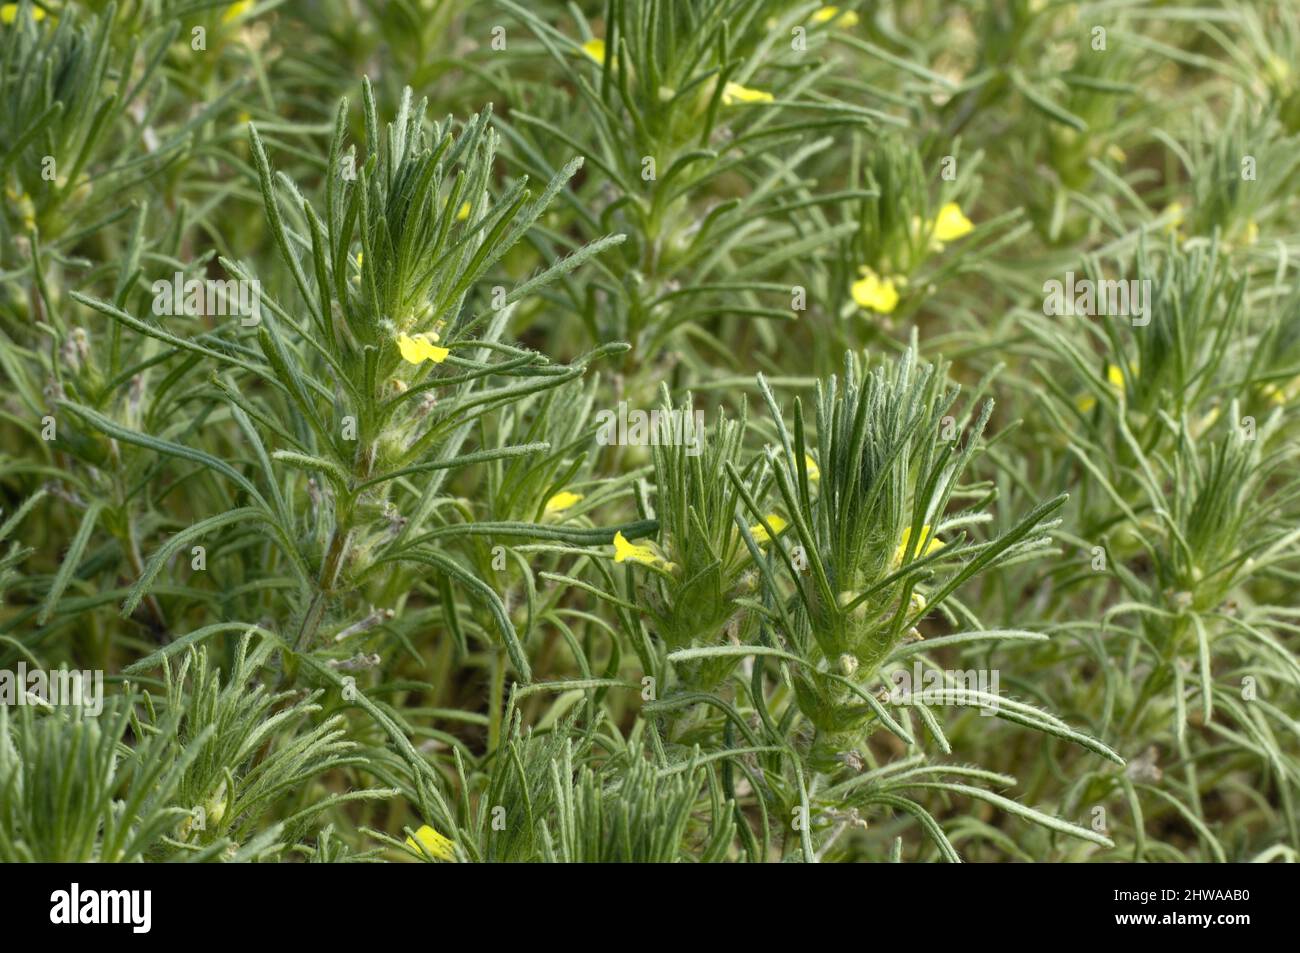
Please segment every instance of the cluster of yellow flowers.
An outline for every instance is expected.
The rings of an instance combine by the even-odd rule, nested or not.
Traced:
[[[670,573],[676,568],[674,563],[667,561],[654,543],[636,544],[629,542],[620,531],[614,538],[614,562],[619,563],[631,561]],[[921,543],[915,558],[919,559],[930,555],[945,547],[943,541],[934,536],[930,524],[922,526]],[[893,567],[902,566],[911,538],[911,527],[904,529],[893,558]],[[767,522],[778,536],[787,526],[787,521],[778,515],[772,513],[765,518]],[[768,542],[771,538],[762,524],[749,527],[752,535],[758,543]]]
[[[852,284],[850,291],[855,302],[862,308],[882,314],[893,313],[900,299],[900,289],[906,285],[906,278],[902,276],[881,276],[865,264],[859,270],[861,277]],[[974,225],[956,202],[948,202],[942,206],[934,220],[925,224],[923,229],[919,219],[913,222],[913,229],[919,233],[924,231],[930,234],[930,247],[935,251],[942,251],[947,242],[956,241],[973,231]]]
[[[883,314],[893,313],[900,299],[900,288],[907,284],[904,276],[881,276],[867,266],[860,267],[861,277],[851,285],[851,295],[860,307]],[[941,252],[945,243],[962,238],[973,230],[974,226],[955,201],[944,204],[935,219],[923,225],[931,237],[931,248]],[[771,103],[775,101],[773,93],[729,81],[722,87],[721,102],[726,106]],[[812,15],[811,22],[818,24],[832,23],[843,28],[850,28],[858,24],[859,18],[854,11],[843,11],[835,6],[823,6]],[[579,45],[582,52],[598,64],[604,65],[608,55],[604,38],[592,38]],[[919,232],[923,224],[918,220],[912,224]]]
[[[17,2],[0,5],[0,23],[7,25],[13,24],[16,20],[20,6]],[[46,11],[39,7],[33,5],[31,12],[33,21],[39,22],[47,18]],[[50,16],[51,23],[57,22],[57,18]]]
[[[629,542],[620,531],[615,537],[613,558],[615,563],[635,562],[669,574],[676,568],[675,564],[667,560],[656,544],[648,541],[640,544]],[[771,528],[773,534],[780,535],[789,525],[787,520],[778,514],[772,513],[765,516],[766,527],[761,523],[749,527],[750,533],[758,544],[770,543],[772,537],[767,527]],[[945,544],[933,535],[930,524],[922,527],[921,539],[916,558],[923,558],[941,549]],[[580,495],[564,492],[551,498],[546,507],[548,513],[565,509],[582,499]],[[895,568],[902,564],[910,541],[911,531],[909,527],[904,529],[893,560]],[[810,481],[817,482],[821,470],[811,456],[805,456],[805,464]]]
[[[676,568],[675,564],[667,560],[654,542],[635,544],[629,541],[619,531],[613,540],[615,563],[635,562],[669,574]],[[761,523],[750,526],[748,530],[758,544],[770,543],[772,536],[766,528],[770,526],[773,534],[780,535],[788,525],[788,521],[775,512],[764,516],[767,527]],[[811,456],[805,455],[805,465],[810,481],[817,481],[820,474],[819,467]],[[573,493],[562,493],[553,498],[547,505],[547,512],[552,512],[552,503],[562,498],[575,497]],[[573,502],[582,498],[578,495]],[[566,499],[565,506],[571,505]]]

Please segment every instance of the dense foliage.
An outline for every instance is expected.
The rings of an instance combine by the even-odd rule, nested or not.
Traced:
[[[1300,849],[1300,467],[1300,299],[1294,274],[1300,143],[1300,8],[1284,1],[895,0],[840,7],[772,0],[265,0],[26,0],[0,7],[0,671],[0,860],[893,861],[1295,860]],[[73,705],[23,678],[77,671],[102,677],[102,698]]]

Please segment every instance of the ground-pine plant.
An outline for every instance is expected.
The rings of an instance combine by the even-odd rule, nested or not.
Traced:
[[[1294,279],[1300,15],[1289,3],[1218,0],[1199,6],[1040,2],[844,4],[767,0],[364,3],[21,0],[0,10],[0,861],[361,862],[1277,861],[1300,859],[1300,289]]]

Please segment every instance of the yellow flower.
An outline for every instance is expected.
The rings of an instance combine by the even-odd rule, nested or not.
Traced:
[[[204,805],[208,821],[213,824],[219,823],[225,815],[228,803],[226,795],[226,784],[224,779]]]
[[[561,512],[571,507],[581,501],[585,496],[567,491],[562,491],[552,496],[545,505],[544,510],[545,514],[551,514]]]
[[[1115,144],[1110,144],[1106,150],[1106,155],[1114,161],[1121,164],[1127,161],[1127,154],[1122,148]]]
[[[471,205],[469,201],[464,201],[458,210],[456,217],[458,221],[466,221],[469,217],[471,209]]]
[[[670,571],[675,568],[675,564],[667,561],[654,550],[650,544],[640,545],[629,542],[619,530],[613,541],[615,548],[614,562],[619,563],[631,561],[652,567]]]
[[[30,197],[25,191],[16,191],[11,188],[6,188],[5,193],[6,197],[15,207],[19,217],[27,231],[35,229],[36,217],[35,207]]]
[[[734,105],[740,103],[750,104],[757,103],[769,103],[774,101],[773,95],[769,92],[749,88],[734,82],[728,82],[724,87],[721,99],[724,105]]]
[[[1162,217],[1166,215],[1170,216],[1170,220],[1164,225],[1164,231],[1168,234],[1174,234],[1178,233],[1185,220],[1184,208],[1180,202],[1175,201],[1168,204],[1161,213]]]
[[[1120,397],[1125,393],[1125,376],[1123,371],[1117,364],[1107,364],[1107,381]],[[1086,413],[1092,410],[1096,405],[1096,398],[1090,394],[1085,394],[1076,399],[1076,405],[1080,411]],[[1134,365],[1130,365],[1130,371],[1135,374],[1137,369]]]
[[[581,47],[584,53],[599,64],[604,65],[606,58],[606,49],[605,40],[598,38],[593,38],[583,43]]]
[[[818,465],[810,455],[805,454],[805,466],[809,482],[818,482],[820,475],[820,470]]]
[[[19,8],[19,3],[8,3],[0,7],[0,21],[7,25],[15,22]],[[30,8],[33,21],[41,21],[46,18],[46,13],[43,9],[34,6]]]
[[[939,539],[933,537],[930,524],[926,524],[922,526],[921,537],[921,542],[917,552],[913,558],[920,559],[943,548],[945,544]],[[911,526],[904,528],[900,542],[895,553],[893,563],[895,567],[901,566],[908,549],[911,533]]]
[[[762,544],[770,541],[770,537],[765,527],[761,524],[757,524],[749,527],[750,531],[756,542]],[[780,534],[788,524],[783,518],[775,514],[770,514],[765,518],[776,534]]]
[[[1249,220],[1245,227],[1243,239],[1243,244],[1247,246],[1253,245],[1258,241],[1259,233],[1259,225],[1253,220]]]
[[[851,287],[851,294],[854,300],[860,307],[884,314],[892,313],[898,304],[899,295],[893,278],[882,278],[869,268],[864,267],[860,269],[863,277],[853,283]]]
[[[1300,377],[1296,377],[1280,385],[1272,382],[1264,384],[1261,390],[1261,395],[1270,400],[1273,404],[1281,406],[1286,404],[1300,395]]]
[[[839,7],[833,6],[824,6],[812,14],[811,21],[819,24],[837,21],[839,26],[846,28],[850,28],[859,24],[859,15],[853,11],[841,11]]]
[[[1285,60],[1275,54],[1269,56],[1265,65],[1265,72],[1268,79],[1276,86],[1284,89],[1290,86],[1290,68]]]
[[[1198,438],[1212,427],[1219,420],[1222,410],[1220,406],[1217,405],[1210,408],[1208,412],[1194,421],[1189,428],[1194,438]]]
[[[221,22],[224,24],[228,24],[242,16],[250,10],[253,6],[253,0],[237,0],[237,2],[231,4],[222,15]]]
[[[438,859],[449,861],[454,859],[453,843],[448,839],[428,825],[422,825],[415,833],[414,838],[406,837],[406,845],[416,852],[421,854],[421,847],[430,855]]]
[[[419,334],[413,336],[403,333],[398,337],[398,345],[402,358],[409,363],[418,365],[429,359],[435,363],[442,363],[450,353],[449,349],[433,344],[429,335]],[[436,335],[432,336],[436,341]]]
[[[956,240],[970,233],[974,229],[974,225],[965,215],[958,204],[954,202],[949,202],[942,206],[934,223],[933,232],[933,239],[938,242],[943,243]]]

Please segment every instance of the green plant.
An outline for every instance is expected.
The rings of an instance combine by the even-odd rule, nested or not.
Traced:
[[[1214,0],[1208,6],[916,1],[839,7],[784,0],[193,4],[25,1],[0,8],[0,749],[0,859],[25,861],[600,862],[1293,860],[1300,856],[1298,428],[1300,343],[1294,245],[1297,15],[1286,4]],[[104,673],[103,710],[11,687],[19,670]]]

